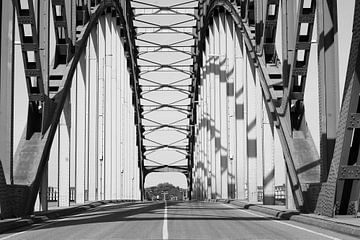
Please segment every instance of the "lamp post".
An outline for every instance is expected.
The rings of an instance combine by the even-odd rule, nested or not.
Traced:
[[[102,188],[103,182],[103,175],[102,171],[103,161],[103,157],[102,157],[99,159],[100,163],[100,180],[99,178],[100,182],[100,191],[99,189],[100,193],[100,199],[102,200],[104,199],[103,194],[103,186]]]
[[[121,199],[124,199],[124,195],[123,182],[123,175],[124,171],[122,168],[121,173],[121,197],[120,195]]]
[[[132,177],[132,200],[134,200],[134,187],[133,189],[134,185],[134,177]]]

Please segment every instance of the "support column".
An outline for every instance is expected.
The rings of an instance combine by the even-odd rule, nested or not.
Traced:
[[[49,46],[50,42],[49,33],[50,9],[50,5],[49,1],[43,0],[39,2],[39,12],[41,13],[41,17],[39,19],[39,46],[40,58],[42,69],[42,74],[45,91],[48,93],[49,89],[48,90],[49,62]],[[34,211],[47,211],[48,209],[47,197],[48,187],[48,163],[44,168],[40,186],[37,200],[35,204]]]
[[[234,199],[235,195],[236,157],[235,158],[236,150],[236,130],[235,123],[236,125],[235,110],[235,88],[234,84],[235,72],[235,46],[234,29],[233,31],[234,26],[232,17],[230,15],[226,15],[226,35],[227,49],[226,47],[227,62],[228,62],[226,71],[227,81],[227,100],[228,112],[227,119],[228,127],[227,125],[228,137],[227,135],[228,142],[227,146],[228,150],[229,173],[228,174],[228,190],[229,188],[228,198]]]
[[[207,36],[205,41],[206,47],[205,45],[206,55],[205,61],[206,69],[206,79],[205,77],[206,85],[206,90],[205,88],[206,94],[206,136],[207,150],[208,156],[206,162],[207,160],[207,177],[206,182],[207,190],[206,188],[207,194],[207,199],[211,199],[212,195],[212,184],[211,180],[212,176],[212,165],[213,154],[211,144],[212,139],[211,136],[211,93],[210,64],[210,59],[213,59],[210,55],[210,41],[209,36]]]
[[[280,139],[278,133],[278,131],[274,125],[274,128],[274,154],[274,165],[275,171],[274,175],[275,181],[275,186],[284,186],[284,190],[285,190],[286,176],[286,172],[285,161]]]
[[[134,121],[131,121],[131,140],[130,144],[131,148],[131,199],[134,200],[135,192],[134,184],[135,176],[135,168],[136,164],[135,153],[135,145],[136,145],[134,141],[135,137],[134,132]],[[132,118],[130,119],[134,119],[134,109],[132,103],[131,106],[131,114]],[[132,91],[131,94],[132,96]]]
[[[206,119],[205,114],[205,78],[203,78],[202,87],[202,94],[201,92],[202,97],[201,116],[201,143],[202,153],[201,170],[201,200],[204,200],[205,196],[205,177],[206,165],[206,161],[207,155],[206,148],[205,133],[206,135],[205,123]],[[204,77],[205,72],[203,69],[204,73],[203,74]]]
[[[99,88],[98,83],[98,57],[96,52],[98,47],[97,44],[97,29],[93,29],[91,35],[89,39],[89,53],[90,55],[89,66],[88,97],[89,107],[88,114],[88,145],[88,180],[89,184],[88,189],[88,200],[93,201],[97,200],[97,178],[98,156],[98,92]]]
[[[134,140],[133,131],[134,122],[133,120],[134,118],[132,100],[132,90],[130,86],[129,88],[129,149],[130,153],[129,158],[129,167],[130,165],[129,178],[130,188],[129,195],[130,199],[133,199],[133,183],[132,185],[134,174],[134,151],[133,138]]]
[[[199,179],[198,174],[199,176],[198,170],[198,166],[200,154],[199,149],[199,124],[195,125],[195,139],[194,154],[194,158],[193,176],[193,193],[192,198],[194,199],[198,199],[199,197],[199,191],[198,187],[199,183],[198,184]],[[196,112],[199,113],[199,104],[196,104]],[[199,122],[200,117],[199,115],[201,114],[197,114],[196,117],[196,121]],[[198,101],[200,101],[200,97],[198,97]]]
[[[120,33],[119,26],[116,26],[114,34],[115,35],[116,47],[115,55],[116,63],[115,67],[116,71],[116,122],[115,120],[116,126],[116,187],[117,185],[116,194],[116,199],[121,199],[121,143],[121,112],[120,114],[121,108],[121,94],[120,83],[122,80],[121,76],[122,72],[121,63],[121,47],[122,49],[120,38]]]
[[[210,139],[211,162],[211,199],[215,199],[217,195],[216,190],[216,146],[215,135],[216,131],[215,126],[215,109],[216,111],[215,104],[215,68],[215,48],[214,44],[215,38],[214,34],[215,28],[215,24],[211,24],[209,32],[209,48],[210,56],[209,60],[210,66],[210,94],[209,92],[210,98],[210,135],[211,141]]]
[[[243,41],[241,33],[239,29],[235,27],[235,34],[234,32],[235,40],[235,88],[236,128],[236,187],[237,199],[246,199],[246,193],[245,189],[247,170],[247,159],[246,155],[247,143],[246,139],[245,114],[245,107],[244,96],[246,92],[244,82],[247,80],[243,78],[245,73],[244,66],[243,45]]]
[[[263,180],[264,182],[263,175],[263,149],[263,143],[264,139],[263,132],[263,119],[264,115],[263,108],[263,102],[262,89],[260,83],[260,76],[255,70],[255,77],[254,75],[256,87],[255,85],[256,97],[256,131],[256,168],[257,174],[256,172],[257,178],[256,180],[257,184],[257,196],[263,187]]]
[[[111,43],[111,48],[109,47],[108,57],[111,58],[108,66],[111,72],[111,167],[111,195],[111,199],[116,199],[117,195],[117,178],[116,174],[117,164],[117,137],[116,126],[117,124],[116,119],[117,111],[116,96],[117,92],[116,87],[116,74],[117,64],[115,55],[116,49],[116,25],[115,18],[111,17],[111,14],[107,14],[107,18],[109,18],[111,31],[109,35]]]
[[[199,94],[200,94],[199,99],[198,117],[199,139],[198,143],[199,145],[199,158],[197,164],[197,169],[199,176],[199,200],[203,200],[203,189],[204,180],[203,182],[204,174],[204,164],[205,160],[204,141],[204,90],[204,84],[203,73],[204,75],[203,69],[201,75],[202,77],[200,85]]]
[[[74,74],[70,91],[70,98],[71,122],[70,127],[71,125],[70,136],[70,186],[71,188],[75,188],[75,194],[74,198],[76,202],[76,175],[77,153],[77,149],[78,141],[77,143],[78,127],[78,123],[77,114],[78,110],[77,105],[78,105],[77,92],[77,74],[75,71],[75,74]]]
[[[2,32],[0,34],[0,88],[0,137],[0,154],[1,158],[0,161],[0,216],[12,215],[11,210],[6,202],[8,201],[7,186],[5,185],[13,183],[12,171],[13,167],[14,131],[14,76],[13,69],[14,63],[13,56],[15,51],[14,48],[14,14],[12,1],[0,1],[0,24]]]
[[[85,127],[85,151],[84,170],[85,168],[84,175],[85,188],[84,191],[84,197],[85,201],[89,201],[89,147],[89,133],[90,135],[89,129],[90,117],[89,112],[90,108],[89,104],[91,103],[89,102],[90,96],[90,70],[89,72],[90,66],[90,41],[87,42],[86,53],[86,67],[85,88],[85,123],[84,121]]]
[[[270,122],[268,113],[264,100],[263,101],[263,111],[264,109],[263,117],[264,115],[263,124],[263,160],[262,158],[263,164],[263,205],[275,205],[275,178],[274,155],[274,135],[274,131],[273,127]]]
[[[216,171],[215,175],[216,185],[216,198],[222,198],[222,167],[221,162],[222,164],[221,153],[221,102],[220,93],[221,95],[220,86],[220,45],[220,17],[218,12],[214,17],[214,43],[215,71],[214,89],[215,103],[215,159]]]
[[[257,142],[256,135],[257,137],[256,123],[257,125],[256,118],[256,111],[254,111],[256,108],[256,91],[255,78],[254,73],[251,68],[250,60],[246,57],[246,76],[244,80],[246,79],[247,85],[247,117],[247,121],[246,125],[247,131],[247,150],[248,172],[248,198],[249,202],[257,202]]]
[[[131,118],[132,120],[131,111],[131,100],[132,102],[131,94],[130,81],[129,74],[127,74],[127,82],[126,80],[127,86],[127,107],[128,105],[127,112],[127,116],[126,114],[127,120],[127,145],[128,153],[126,158],[127,162],[127,183],[128,195],[128,199],[131,199],[131,183],[130,185],[131,179],[131,133]]]
[[[99,177],[98,187],[99,199],[103,200],[107,198],[105,198],[105,178],[106,174],[105,167],[105,136],[106,132],[105,125],[105,93],[106,95],[105,86],[105,35],[104,37],[105,22],[104,18],[99,18],[98,29],[98,73],[99,77],[98,81],[99,87],[98,99],[99,97],[98,104],[98,160],[99,158],[98,165],[98,179]]]
[[[125,105],[124,114],[124,146],[125,150],[124,161],[124,191],[125,199],[129,199],[129,171],[129,113],[128,94],[129,90],[127,89],[129,88],[128,73],[126,72],[125,76],[124,89],[125,87],[124,96],[124,107]],[[127,69],[127,65],[125,63],[125,69]]]
[[[126,158],[125,151],[125,108],[126,110],[125,103],[125,85],[126,87],[125,81],[127,72],[126,69],[126,59],[124,53],[124,46],[122,41],[121,43],[121,55],[120,70],[121,72],[120,89],[120,113],[121,118],[119,123],[120,127],[121,134],[120,139],[121,137],[119,149],[120,148],[121,149],[120,168],[120,182],[121,180],[120,186],[121,190],[120,191],[120,198],[123,199],[125,198],[125,193],[124,189],[125,183],[124,175],[125,163],[125,156]]]
[[[112,62],[111,33],[111,15],[106,13],[105,18],[104,28],[105,42],[105,156],[104,160],[105,168],[105,199],[112,199],[112,167],[112,127],[111,123],[112,123],[111,115],[112,109],[111,105],[112,97],[111,99],[112,88],[112,84],[111,66]]]
[[[69,206],[70,202],[69,201],[70,193],[69,195],[70,185],[70,151],[69,153],[70,147],[70,126],[68,126],[65,118],[66,114],[63,112],[60,119],[58,129],[58,187],[58,207],[64,207]],[[65,106],[68,106],[69,97],[66,101]],[[64,107],[64,111],[67,111],[66,107]]]
[[[208,72],[209,68],[207,66],[207,56],[208,52],[206,47],[203,53],[203,65],[202,63],[204,73],[203,74],[203,119],[204,135],[204,139],[203,139],[205,158],[203,163],[204,165],[203,190],[204,198],[204,200],[208,199],[208,186],[209,166],[209,157],[210,153],[209,149],[208,122],[209,118],[208,109],[208,103],[207,99],[208,95],[208,84],[209,86]],[[205,39],[205,45],[206,43],[207,39],[206,41]]]
[[[13,94],[14,84],[13,68],[14,64],[13,58],[14,50],[14,35],[13,8],[12,1],[1,1],[0,6],[1,29],[2,31],[0,41],[1,41],[0,50],[0,70],[0,133],[0,157],[1,155],[0,163],[4,172],[0,172],[0,179],[5,178],[7,184],[13,183],[12,176],[12,168],[14,141],[13,143],[14,113],[14,98]],[[6,193],[2,192],[3,186],[0,186],[1,195]]]
[[[84,52],[79,61],[76,73],[77,100],[76,105],[77,110],[76,115],[77,123],[76,127],[77,131],[76,140],[76,165],[75,163],[76,171],[76,176],[75,180],[76,184],[76,198],[75,200],[77,204],[85,203],[85,198],[84,194],[85,190],[85,100],[86,102],[85,93],[85,88],[86,66],[86,56]]]
[[[220,13],[220,19],[219,32],[220,36],[219,41],[215,43],[219,45],[219,61],[220,67],[220,87],[219,91],[220,109],[220,149],[221,173],[221,199],[227,199],[228,197],[228,149],[228,122],[227,85],[227,78],[226,74],[227,60],[226,51],[227,47],[226,40],[226,32],[227,34],[226,25],[226,18],[225,13]]]
[[[339,84],[339,75],[338,44],[337,31],[338,27],[337,20],[337,1],[317,0],[317,6],[318,56],[319,69],[318,67],[319,79],[320,119],[320,131],[321,135],[320,144],[320,155],[322,160],[321,167],[321,182],[326,182],[331,163],[335,145],[337,124],[338,120],[338,115],[340,107]]]

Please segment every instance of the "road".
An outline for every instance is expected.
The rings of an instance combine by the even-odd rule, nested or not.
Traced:
[[[149,202],[147,203],[137,203],[126,207],[115,204],[101,206],[83,213],[54,220],[49,220],[43,223],[5,234],[0,235],[0,240],[31,239],[147,239],[278,239],[350,239],[358,239],[349,236],[311,226],[290,221],[279,221],[263,214],[242,209],[228,204],[205,202]]]

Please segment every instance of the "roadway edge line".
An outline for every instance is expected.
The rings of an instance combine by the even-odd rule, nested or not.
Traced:
[[[235,206],[245,208],[257,212],[259,212],[273,216],[279,219],[283,219],[290,220],[312,226],[316,226],[339,233],[349,235],[360,238],[360,227],[355,225],[344,223],[334,221],[330,219],[326,219],[309,216],[304,215],[300,213],[296,213],[291,210],[287,211],[278,210],[255,204],[250,204],[242,202],[234,202],[232,201],[227,203]]]
[[[291,227],[305,231],[324,237],[334,240],[341,240],[341,239],[325,234],[308,229],[298,226],[288,223],[283,222],[279,220],[268,218],[270,220],[277,223]],[[223,205],[229,208],[232,208],[245,213],[258,217],[260,217],[265,219],[268,217],[261,215],[245,210],[241,209],[235,206],[222,203],[222,205]],[[317,227],[316,225],[315,227]]]

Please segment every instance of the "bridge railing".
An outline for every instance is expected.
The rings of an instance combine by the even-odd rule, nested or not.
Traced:
[[[50,202],[57,202],[59,197],[59,192],[57,187],[48,187],[47,196],[47,201]],[[76,191],[75,187],[70,187],[69,201],[71,202],[75,202]]]
[[[286,196],[285,185],[286,184],[282,185],[275,186],[275,204],[278,205],[284,205],[286,200]],[[262,202],[263,200],[263,187],[258,185],[257,190],[258,188],[257,197],[258,202]]]

